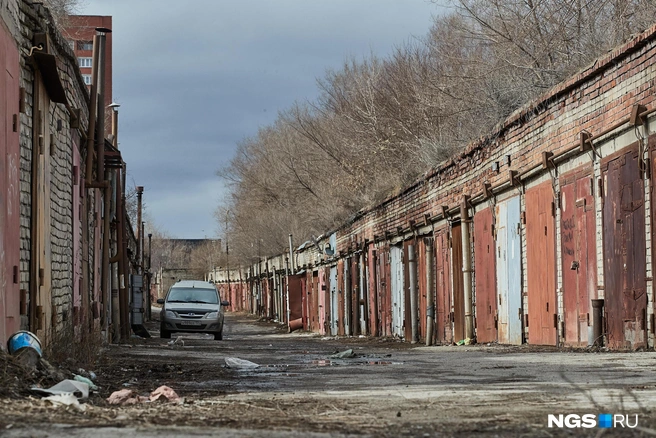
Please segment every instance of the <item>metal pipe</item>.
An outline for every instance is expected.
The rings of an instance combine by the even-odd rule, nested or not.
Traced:
[[[118,179],[117,177],[117,198],[119,199],[117,212],[118,234],[118,250],[121,255],[119,262],[119,295],[120,329],[121,339],[125,340],[129,338],[130,334],[129,307],[129,302],[128,291],[126,286],[129,267],[129,261],[127,255],[126,228],[125,199],[124,183],[125,173],[125,166],[123,165]]]
[[[472,340],[474,334],[473,319],[472,279],[471,264],[470,221],[468,207],[464,201],[461,205],[462,237],[463,269],[465,320],[465,337]]]
[[[266,304],[267,308],[266,313],[267,318],[272,318],[273,313],[272,310],[273,303],[272,298],[273,291],[271,285],[269,275],[268,260],[265,260],[265,269],[266,287],[267,285],[266,292]]]
[[[114,226],[110,226],[114,235],[112,241],[112,252],[116,255],[110,259],[111,267],[111,320],[112,342],[117,343],[120,338],[120,316],[119,293],[119,265],[121,257],[121,252],[119,251],[118,240],[119,232],[118,234],[117,211],[117,184],[119,175],[117,170],[113,170],[110,182],[111,186],[111,216],[115,218]]]
[[[604,346],[604,341],[603,336],[604,332],[603,327],[603,315],[604,299],[592,299],[593,315],[593,329],[594,345],[600,347]]]
[[[366,335],[368,331],[368,291],[367,287],[368,283],[368,279],[366,275],[367,269],[365,269],[365,251],[360,253],[359,264],[359,290],[360,288],[359,299],[358,307],[360,310],[360,334]]]
[[[137,188],[137,219],[136,236],[137,242],[136,255],[136,259],[138,266],[138,273],[142,274],[143,272],[141,244],[142,234],[141,230],[142,216],[142,199],[144,187],[139,185]]]
[[[344,290],[344,327],[345,335],[352,335],[351,318],[351,284],[350,259],[345,259],[343,264],[344,268],[343,270]]]
[[[120,253],[118,250],[117,238],[118,240],[118,231],[116,226],[115,229],[115,237],[113,247],[117,254],[117,262],[112,264],[112,271],[111,302],[111,316],[112,322],[111,326],[112,330],[112,342],[117,343],[120,338],[120,315],[119,292],[119,273]]]
[[[36,256],[40,253],[38,243],[40,234],[38,213],[39,195],[39,177],[40,143],[44,137],[41,133],[42,115],[40,104],[41,86],[40,73],[35,68],[34,75],[35,74],[32,101],[33,114],[32,133],[31,173],[30,208],[30,278],[29,282],[30,286],[29,307],[29,328],[36,333],[38,328],[37,313],[37,298],[39,294],[39,258]]]
[[[277,321],[279,313],[278,305],[279,301],[278,296],[278,282],[277,273],[275,267],[272,262],[272,292],[271,290],[272,296],[272,300],[273,312],[272,317]]]
[[[433,238],[424,239],[425,245],[426,275],[426,284],[427,304],[426,315],[427,319],[426,324],[426,345],[428,346],[432,345],[435,312],[434,293],[434,272],[433,274],[434,267],[433,263],[434,259],[433,254]]]
[[[103,319],[102,323],[103,329],[108,338],[109,308],[111,296],[109,280],[110,260],[110,235],[111,203],[111,188],[109,184],[103,190],[104,203],[103,208],[102,253],[101,280],[101,294],[103,301]],[[109,172],[106,171],[105,180],[109,181],[110,177]]]
[[[230,295],[230,279],[229,258],[229,251],[228,230],[228,221],[229,217],[227,211],[226,216],[226,222],[225,220],[226,226],[225,230],[226,252],[226,272],[227,276],[228,292],[229,297]]]
[[[112,143],[115,148],[118,149],[118,113],[117,108],[113,108],[115,110],[111,111],[112,123]]]
[[[105,81],[106,49],[106,33],[112,30],[104,29],[97,29],[98,33],[98,41],[99,45],[98,68],[97,74],[98,82],[97,86],[98,92],[98,110],[97,163],[97,177],[99,183],[105,174],[104,167],[104,150],[105,146],[104,142],[105,136]]]
[[[98,69],[99,55],[98,36],[94,34],[93,41],[92,70],[90,92],[89,119],[87,135],[87,151],[85,171],[85,181],[88,183],[93,181],[93,160],[95,141],[96,118],[98,106],[97,85],[98,87]]]
[[[371,286],[373,289],[373,299],[371,305],[371,320],[375,323],[371,329],[371,336],[379,336],[378,325],[379,325],[378,316],[379,307],[377,290],[378,282],[377,273],[378,261],[377,250],[372,250],[371,255],[372,259],[371,264],[372,269],[371,274]]]
[[[147,267],[148,271],[147,306],[146,312],[149,322],[152,318],[151,310],[152,304],[151,287],[152,289],[152,277],[153,275],[151,266],[152,258],[152,233],[148,233],[148,250],[149,248],[148,257],[148,263]],[[213,266],[213,281],[216,282],[216,274]]]
[[[285,291],[286,295],[285,299],[286,303],[286,323],[289,323],[290,319],[290,315],[289,294],[289,280],[291,275],[290,272],[290,266],[289,259],[287,259],[286,262],[286,273],[287,275],[285,283]],[[291,242],[291,233],[290,235],[290,244]],[[290,247],[291,249],[291,244]]]
[[[411,321],[411,344],[417,343],[418,335],[418,323],[417,282],[417,264],[414,245],[410,244],[408,247],[409,275],[409,285],[410,301],[411,313],[410,317]]]

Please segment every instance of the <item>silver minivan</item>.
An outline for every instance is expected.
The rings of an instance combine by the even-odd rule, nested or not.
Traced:
[[[158,299],[157,303],[163,305],[160,315],[160,338],[170,338],[172,332],[208,333],[213,334],[215,340],[221,340],[223,336],[224,314],[223,308],[230,305],[228,301],[221,301],[217,288],[212,282],[183,280],[176,283],[170,288],[164,299]]]

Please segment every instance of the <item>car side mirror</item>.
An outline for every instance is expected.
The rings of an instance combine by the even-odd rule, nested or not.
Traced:
[[[158,298],[160,299],[157,299],[157,304],[164,304],[165,302],[166,301],[162,298]]]
[[[228,301],[221,301],[221,306],[227,307],[230,306],[230,302]]]

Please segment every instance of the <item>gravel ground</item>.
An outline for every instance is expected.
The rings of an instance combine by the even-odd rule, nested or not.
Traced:
[[[371,436],[656,436],[656,352],[619,353],[591,352],[527,346],[513,347],[494,345],[424,347],[411,345],[391,339],[334,338],[302,333],[287,334],[272,323],[261,322],[245,314],[227,314],[224,341],[215,341],[206,335],[180,335],[182,341],[171,347],[163,338],[133,339],[131,343],[108,347],[96,372],[100,390],[87,401],[84,412],[54,406],[35,397],[0,397],[0,435],[11,437],[59,436],[63,437],[184,436],[284,437]],[[639,428],[587,429],[547,428],[547,414],[597,414],[601,413],[622,414],[639,415]],[[127,388],[145,396],[161,385],[171,386],[183,399],[180,403],[147,403],[129,406],[110,406],[105,399],[114,391]],[[254,370],[236,370],[225,367],[225,357],[238,357],[261,365]],[[352,348],[355,358],[329,359],[332,353]],[[151,333],[157,336],[154,322]]]

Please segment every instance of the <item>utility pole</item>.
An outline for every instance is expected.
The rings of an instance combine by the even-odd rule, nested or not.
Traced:
[[[230,288],[229,255],[229,248],[228,231],[228,227],[229,211],[226,211],[225,230],[226,252],[226,267],[227,277],[228,289],[228,293],[230,292]]]

